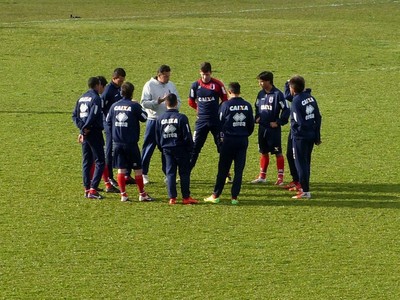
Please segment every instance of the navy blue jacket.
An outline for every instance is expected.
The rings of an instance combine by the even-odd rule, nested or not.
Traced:
[[[264,127],[269,128],[270,126],[270,122],[277,122],[280,126],[287,124],[289,119],[290,114],[290,110],[287,104],[284,96],[282,92],[274,86],[270,92],[266,92],[264,89],[259,92],[255,104],[255,120],[260,116],[259,124]]]
[[[309,93],[309,92],[305,91],[295,95],[294,96],[292,101],[290,118],[291,122],[291,130],[292,138],[301,139],[307,139],[312,140],[315,142],[320,142],[321,140],[320,134],[321,122],[322,118],[319,110],[318,105],[314,97]]]
[[[103,104],[102,108],[103,110],[104,120],[105,120],[109,111],[111,106],[115,103],[123,98],[120,92],[121,88],[117,86],[112,82],[108,83],[110,84],[107,84],[101,96],[101,97]]]
[[[133,101],[129,99],[123,98],[111,106],[108,114],[106,120],[107,125],[111,128],[113,142],[120,144],[134,144],[138,143],[140,135],[140,122],[145,122],[147,119],[147,113],[143,110],[141,105],[137,102]]]
[[[97,91],[90,89],[85,93],[78,99],[74,110],[72,115],[72,119],[76,126],[80,129],[80,133],[83,134],[85,129],[94,130],[103,130],[103,120],[101,110],[101,99]]]
[[[254,121],[253,112],[251,104],[246,101],[240,97],[234,97],[225,102],[222,103],[219,110],[219,115],[221,123],[221,136],[225,136],[230,137],[234,136],[237,137],[247,137],[253,133],[254,129]]]
[[[188,119],[186,115],[182,114],[176,109],[169,109],[156,119],[156,141],[159,149],[165,148],[184,147],[189,153],[192,149],[193,145],[193,141]]]

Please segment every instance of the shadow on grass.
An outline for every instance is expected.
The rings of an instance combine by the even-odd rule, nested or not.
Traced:
[[[259,206],[306,206],[329,207],[367,208],[379,208],[400,209],[400,184],[373,184],[351,183],[312,183],[311,190],[312,198],[308,200],[296,200],[291,198],[295,193],[269,185],[265,186],[245,183],[242,188],[240,205]],[[229,193],[229,187],[228,190],[224,190],[224,194]],[[263,189],[265,192],[263,195]]]

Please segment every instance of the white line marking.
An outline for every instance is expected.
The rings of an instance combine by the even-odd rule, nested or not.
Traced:
[[[169,17],[190,16],[203,15],[203,12],[199,13],[195,12],[185,13],[168,13],[163,14],[145,15],[127,16],[123,17],[101,18],[82,18],[76,19],[72,18],[45,20],[20,21],[12,22],[0,22],[1,25],[28,24],[53,23],[63,22],[78,21],[93,21],[116,20],[143,19],[149,19],[163,17]],[[243,13],[258,12],[276,10],[296,10],[317,8],[332,7],[357,6],[356,5],[369,5],[389,4],[398,3],[398,0],[392,1],[373,1],[366,3],[362,2],[336,3],[329,4],[323,5],[312,5],[293,7],[286,7],[264,8],[246,9],[235,11],[229,11],[217,12],[209,13],[209,15],[216,14],[228,14]]]

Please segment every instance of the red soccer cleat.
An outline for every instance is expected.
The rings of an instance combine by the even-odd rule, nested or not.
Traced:
[[[182,200],[182,204],[187,205],[193,204],[197,204],[199,202],[191,197],[187,197],[189,198],[185,198]]]

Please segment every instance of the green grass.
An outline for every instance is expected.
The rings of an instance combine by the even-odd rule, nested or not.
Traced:
[[[105,1],[0,1],[1,136],[2,142],[0,178],[0,299],[398,299],[400,295],[399,280],[400,168],[397,118],[400,112],[397,103],[400,53],[399,2],[389,0],[249,1],[224,1],[206,3],[197,1],[118,1],[112,4]],[[88,77],[101,74],[109,78],[114,67],[121,66],[127,70],[127,79],[136,85],[135,97],[139,98],[144,83],[153,75],[160,63],[172,66],[172,81],[176,84],[183,102],[181,111],[187,114],[194,129],[195,113],[186,103],[190,85],[198,76],[198,64],[206,60],[212,61],[215,76],[225,82],[240,81],[244,98],[253,103],[259,88],[255,77],[263,69],[273,70],[279,89],[292,74],[303,74],[318,101],[323,115],[322,143],[313,153],[311,187],[313,198],[309,201],[292,201],[291,194],[271,185],[276,175],[274,157],[268,171],[269,185],[253,186],[248,183],[258,172],[257,137],[251,136],[239,207],[229,205],[229,184],[225,189],[219,205],[168,206],[166,188],[162,181],[159,154],[155,155],[150,168],[152,183],[147,190],[158,200],[154,203],[120,203],[117,195],[108,195],[102,202],[83,199],[81,183],[80,147],[76,142],[77,130],[71,122],[71,113],[77,98],[85,91]],[[194,197],[201,199],[212,192],[218,157],[210,137],[193,172],[191,189]],[[283,129],[283,146],[285,146],[288,127]],[[136,187],[129,187],[130,195],[136,195]],[[70,19],[70,13],[82,18]]]

